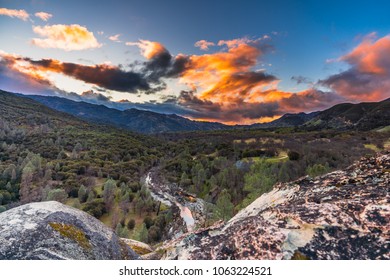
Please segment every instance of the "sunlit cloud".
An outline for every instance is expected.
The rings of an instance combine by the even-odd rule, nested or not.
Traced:
[[[110,40],[114,42],[121,42],[119,38],[121,35],[122,34],[115,34],[117,35],[113,35],[108,37],[109,39]]]
[[[194,44],[195,47],[199,47],[201,50],[206,51],[210,48],[208,47],[215,46],[215,43],[204,40],[200,40],[198,41]]]
[[[43,37],[47,37],[44,39],[36,38],[32,39],[31,43],[36,46],[43,48],[53,48],[62,49],[66,51],[83,50],[89,49],[98,48],[102,46],[97,40],[92,32],[88,31],[86,27],[81,26],[77,24],[69,25],[65,25],[59,24],[57,25],[33,26],[33,31],[37,34]]]
[[[128,46],[137,46],[140,50],[142,55],[147,59],[151,59],[156,56],[162,53],[167,52],[166,48],[160,43],[158,42],[154,42],[146,40],[140,40],[137,42],[126,42],[127,47]]]
[[[20,19],[24,21],[27,21],[29,18],[29,14],[24,10],[17,10],[4,8],[0,8],[0,15],[2,15]]]
[[[35,13],[35,16],[46,22],[47,21],[51,18],[53,17],[53,15],[49,13],[43,12],[39,12]]]
[[[340,95],[351,101],[376,101],[390,97],[390,35],[377,39],[376,34],[372,33],[362,39],[362,42],[349,53],[339,58],[338,61],[346,62],[351,67],[346,70],[320,81],[320,84],[328,87]]]

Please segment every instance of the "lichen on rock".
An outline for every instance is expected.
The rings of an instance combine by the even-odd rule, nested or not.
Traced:
[[[390,259],[390,153],[369,158],[364,158],[344,170],[335,171],[316,178],[305,177],[293,182],[276,184],[271,192],[264,194],[226,223],[222,223],[185,235],[178,239],[167,243],[159,249],[165,249],[164,259],[325,259]]]
[[[107,227],[97,219],[84,212],[62,204],[58,202],[51,201],[47,202],[31,203],[11,209],[0,214],[0,259],[75,259],[139,259],[140,257],[128,246],[117,237],[113,231]]]

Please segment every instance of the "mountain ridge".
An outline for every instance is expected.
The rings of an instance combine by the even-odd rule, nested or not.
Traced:
[[[207,131],[216,130],[239,129],[267,129],[297,127],[304,130],[320,130],[327,129],[344,130],[348,129],[367,130],[390,125],[390,98],[377,102],[364,102],[355,104],[351,103],[341,103],[333,106],[325,110],[308,113],[303,112],[297,113],[286,113],[278,119],[267,123],[257,123],[250,125],[227,125],[216,122],[208,122],[191,120],[176,114],[164,114],[146,110],[141,110],[134,108],[123,110],[108,107],[101,104],[95,104],[84,101],[75,101],[63,97],[16,94],[19,96],[31,99],[55,110],[73,115],[84,120],[100,124],[106,124],[141,133],[152,134],[170,132]]]

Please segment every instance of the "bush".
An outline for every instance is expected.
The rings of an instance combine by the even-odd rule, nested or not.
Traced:
[[[161,235],[160,230],[157,226],[152,226],[148,231],[148,238],[149,242],[157,242],[161,239]]]
[[[51,190],[48,192],[46,200],[51,201],[53,200],[56,201],[63,203],[65,202],[68,197],[67,193],[62,189],[53,189],[55,190]]]
[[[149,229],[152,225],[153,227],[154,223],[153,219],[149,216],[148,216],[144,218],[144,221],[143,221],[147,229]]]
[[[83,207],[82,206],[82,210],[92,215],[96,218],[100,218],[101,216],[107,212],[105,206],[105,204],[102,199],[96,199],[92,201],[85,203]]]
[[[133,230],[135,227],[136,223],[134,219],[130,219],[128,223],[127,222],[127,227],[129,230]]]
[[[295,161],[299,160],[300,156],[300,154],[298,152],[294,151],[289,151],[288,154],[289,160]]]

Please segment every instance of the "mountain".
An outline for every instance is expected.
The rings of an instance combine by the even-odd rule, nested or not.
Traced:
[[[303,127],[310,130],[329,129],[345,130],[350,129],[367,130],[390,125],[390,98],[380,102],[368,102],[356,104],[346,103],[339,104],[320,112],[312,119],[305,123]]]
[[[249,126],[252,128],[267,128],[288,127],[293,127],[302,125],[315,117],[320,113],[318,112],[314,112],[306,114],[307,113],[302,112],[301,113],[293,114],[289,113],[285,114],[281,117],[280,118],[270,122],[266,123],[259,123],[251,125]]]
[[[194,260],[209,259],[225,260],[230,259],[246,259],[250,260],[269,259],[319,259],[323,260],[348,259],[390,259],[388,226],[390,203],[387,198],[390,181],[390,153],[369,158],[363,158],[344,170],[337,171],[315,178],[305,177],[293,182],[276,184],[272,191],[261,196],[226,223],[220,222],[208,228],[200,229],[170,242],[157,249],[154,258],[158,257],[158,251],[162,259],[190,259]]]
[[[107,107],[103,105],[97,105],[85,102],[78,102],[63,98],[57,97],[45,96],[29,95],[26,96],[51,108],[59,111],[68,113],[88,121],[91,121],[97,123],[114,125],[114,126],[142,133],[159,133],[164,132],[187,131],[210,130],[218,130],[226,128],[228,127],[219,123],[193,121],[174,114],[161,114],[149,111],[134,109],[129,109],[123,111]]]
[[[295,114],[288,113],[273,121],[266,123],[258,123],[250,125],[238,125],[232,126],[226,125],[216,122],[207,122],[195,121],[173,114],[162,114],[150,111],[134,109],[128,109],[123,111],[101,105],[97,105],[82,101],[80,102],[58,97],[49,96],[27,95],[20,95],[34,100],[55,110],[67,113],[82,119],[96,123],[101,124],[111,125],[132,131],[149,134],[168,132],[191,131],[205,131],[242,128],[261,129],[285,127],[300,127],[306,130],[318,130],[327,129],[346,130],[350,129],[367,130],[390,125],[390,99],[379,102],[361,103],[357,104],[347,103],[339,104],[323,111],[308,113],[303,112]]]

